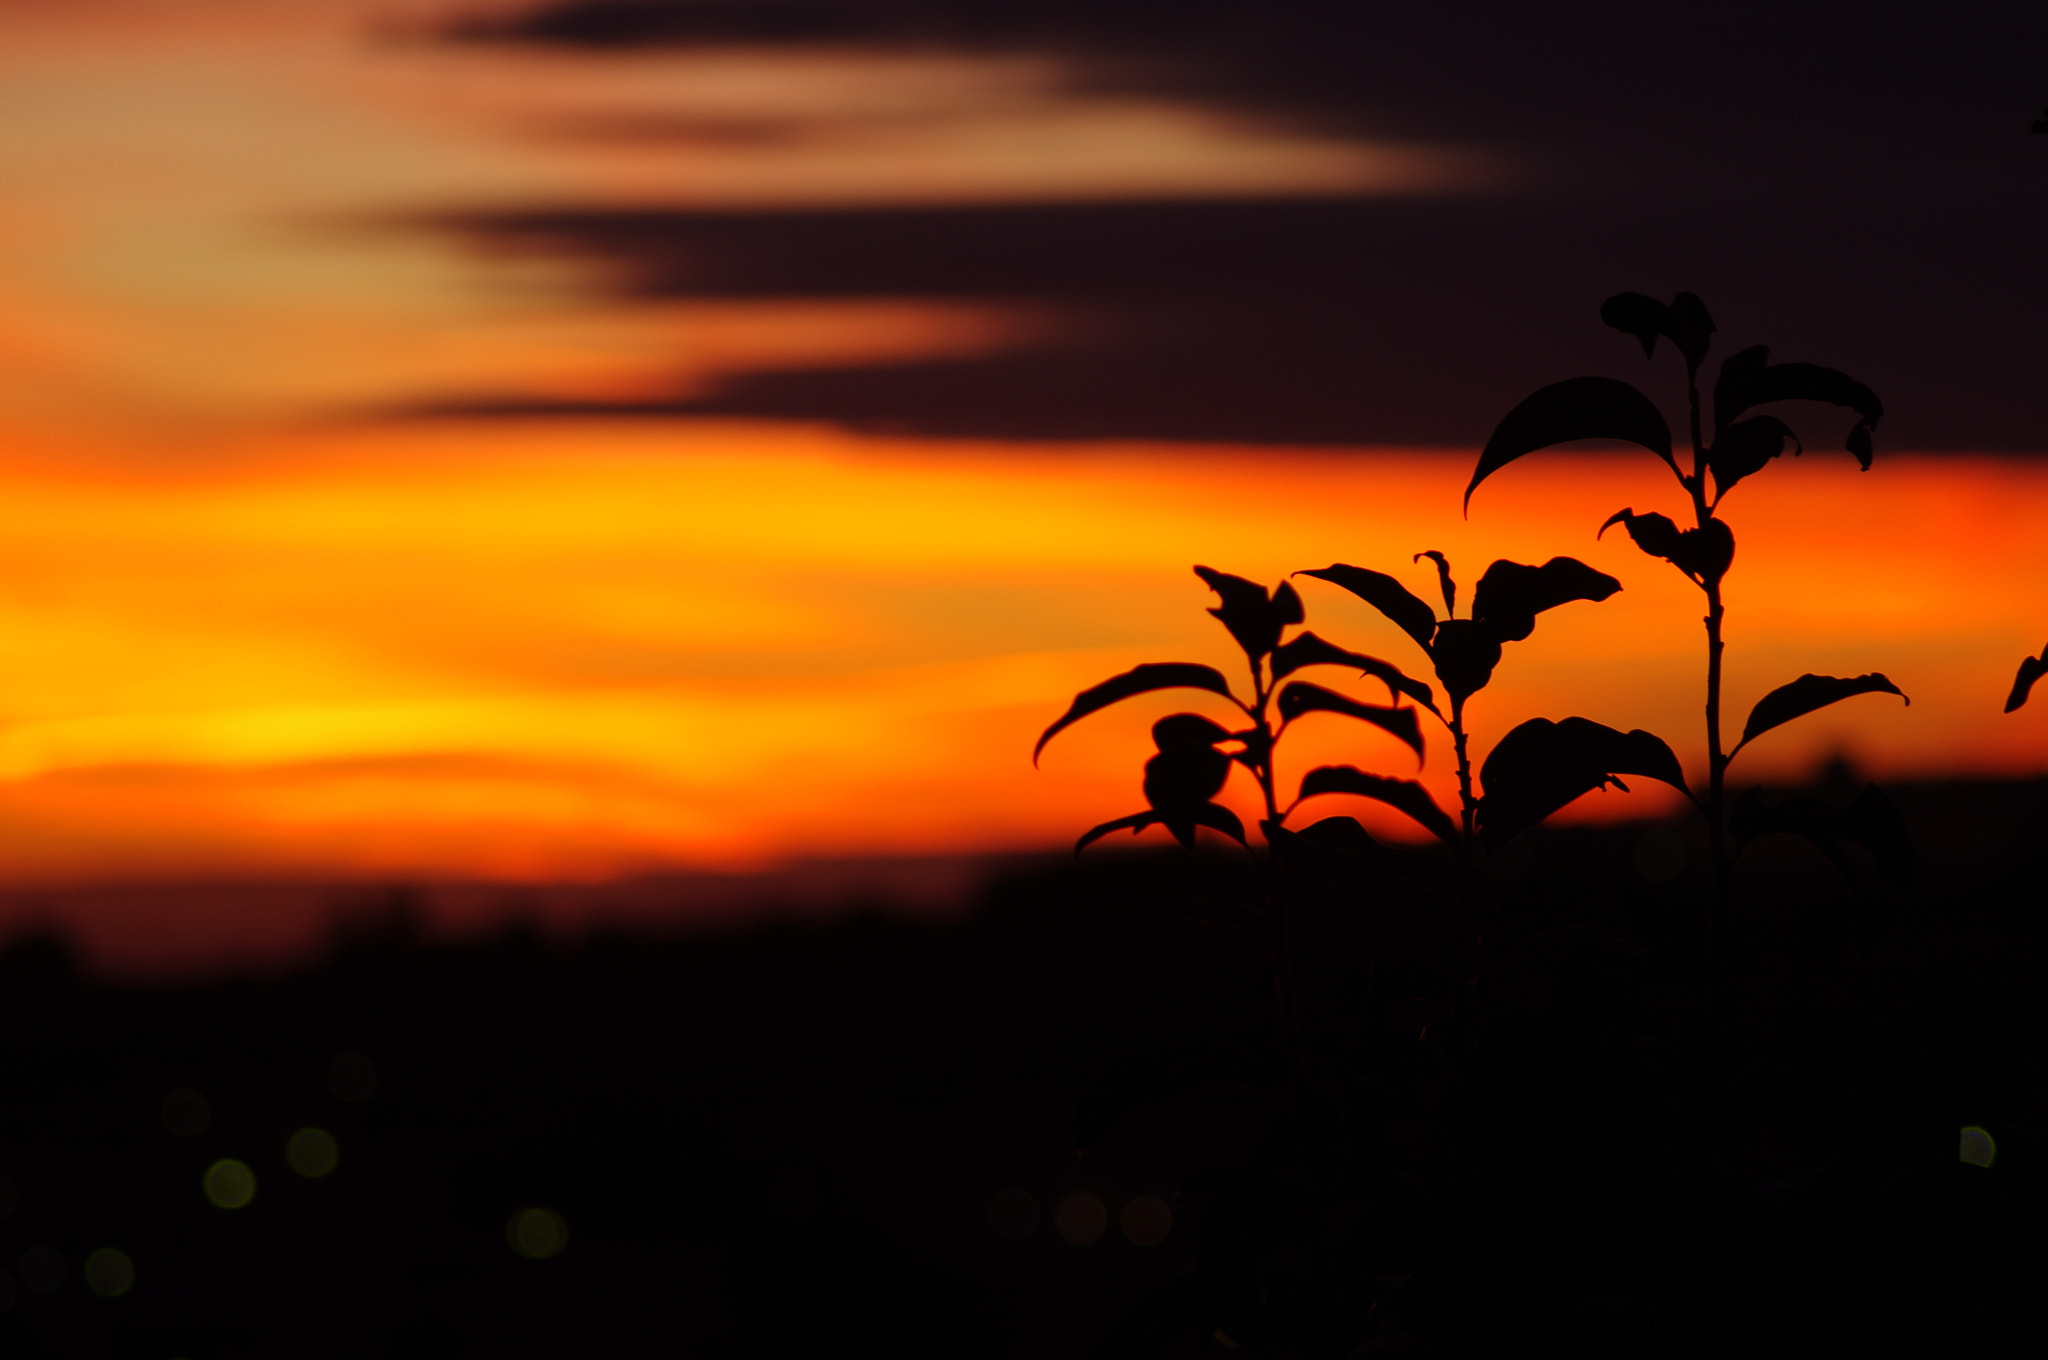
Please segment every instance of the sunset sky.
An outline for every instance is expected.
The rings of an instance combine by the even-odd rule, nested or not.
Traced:
[[[1700,765],[1698,592],[1599,523],[1622,506],[1678,512],[1678,493],[1647,453],[1556,452],[1513,465],[1458,509],[1476,450],[1508,407],[1539,384],[1592,371],[1636,381],[1677,413],[1676,364],[1599,325],[1608,293],[1699,291],[1720,322],[1718,357],[1750,344],[1850,371],[1886,401],[1872,472],[1839,450],[1850,418],[1826,408],[1794,412],[1807,444],[1731,496],[1730,717],[1796,674],[1887,672],[1914,701],[1862,697],[1757,742],[1736,775],[1792,777],[1839,750],[1881,778],[2048,769],[2048,711],[1998,712],[2018,660],[2048,640],[2048,139],[2027,132],[2048,97],[2048,16],[1992,6],[1721,5],[1704,32],[1630,5],[1466,6],[1432,16],[1312,4],[817,0],[0,0],[0,885],[252,877],[588,880],[681,867],[751,868],[799,857],[1046,848],[1139,807],[1148,723],[1197,699],[1140,700],[1061,735],[1034,772],[1030,744],[1079,688],[1147,659],[1240,667],[1193,563],[1263,579],[1344,560],[1434,585],[1416,551],[1442,549],[1469,585],[1490,560],[1575,555],[1624,582],[1619,596],[1548,613],[1473,709],[1482,745],[1531,715],[1651,728]],[[1402,634],[1335,587],[1306,581],[1309,626],[1334,641],[1427,671]],[[1321,716],[1303,722],[1292,770],[1335,759],[1415,777],[1399,743]],[[1662,811],[1649,791],[1585,800],[1601,816]],[[1420,777],[1448,799],[1453,772],[1439,729]],[[1393,835],[1399,819],[1329,800]]]

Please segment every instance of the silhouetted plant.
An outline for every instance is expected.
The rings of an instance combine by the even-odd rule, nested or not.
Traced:
[[[1304,621],[1302,601],[1290,583],[1272,590],[1244,578],[1200,566],[1193,569],[1219,596],[1222,604],[1208,611],[1222,622],[1245,653],[1252,682],[1252,700],[1239,699],[1220,670],[1198,663],[1148,663],[1077,694],[1066,713],[1045,730],[1034,749],[1033,762],[1054,735],[1083,717],[1137,694],[1184,688],[1216,694],[1242,712],[1250,726],[1233,732],[1198,714],[1175,714],[1160,720],[1152,729],[1157,752],[1146,764],[1143,787],[1149,810],[1099,824],[1078,838],[1076,852],[1110,832],[1162,825],[1184,846],[1193,847],[1197,826],[1207,826],[1249,847],[1242,822],[1231,810],[1214,802],[1234,764],[1248,769],[1256,779],[1264,810],[1260,828],[1270,845],[1294,808],[1279,805],[1274,768],[1275,747],[1288,725],[1310,712],[1329,712],[1364,721],[1396,737],[1423,759],[1423,742],[1414,707],[1397,704],[1402,694],[1435,711],[1430,688],[1376,657],[1347,651],[1305,631],[1282,643],[1283,631]],[[1306,680],[1281,681],[1311,665],[1343,665],[1386,684],[1393,705],[1366,704]],[[1376,795],[1429,824],[1424,808],[1436,808],[1418,783],[1364,775],[1351,767],[1337,767],[1386,787]],[[1309,789],[1306,781],[1301,797],[1334,789]]]
[[[1676,758],[1661,740],[1645,732],[1621,733],[1584,719],[1533,719],[1512,730],[1489,756],[1480,774],[1484,797],[1474,793],[1465,708],[1469,699],[1490,682],[1505,645],[1531,636],[1538,614],[1572,601],[1604,601],[1621,588],[1619,581],[1573,558],[1555,557],[1538,567],[1499,559],[1489,566],[1474,590],[1468,619],[1455,617],[1457,588],[1445,555],[1432,549],[1415,555],[1435,562],[1445,609],[1444,619],[1391,575],[1345,564],[1296,573],[1330,581],[1367,601],[1409,635],[1428,657],[1451,702],[1448,717],[1432,703],[1424,703],[1451,734],[1457,759],[1461,812],[1457,843],[1466,864],[1473,858],[1475,837],[1487,849],[1529,828],[1581,794],[1630,774],[1645,774],[1686,789]],[[1304,785],[1303,792],[1353,792],[1380,797],[1368,787],[1342,788],[1332,772],[1316,771],[1330,787]]]
[[[1302,799],[1320,792],[1363,792],[1403,809],[1445,837],[1455,837],[1451,825],[1419,783],[1367,774],[1349,766],[1311,771],[1293,804],[1279,805],[1274,762],[1276,747],[1290,724],[1310,712],[1334,713],[1370,724],[1402,741],[1423,761],[1424,747],[1415,707],[1397,703],[1402,695],[1435,710],[1430,688],[1376,657],[1344,650],[1305,630],[1283,642],[1285,631],[1305,621],[1301,599],[1290,583],[1273,590],[1244,578],[1197,565],[1194,570],[1221,598],[1209,612],[1220,620],[1244,652],[1251,679],[1251,699],[1241,699],[1220,671],[1198,662],[1143,664],[1078,694],[1065,714],[1043,731],[1033,752],[1034,763],[1051,737],[1088,715],[1138,694],[1188,688],[1216,695],[1236,708],[1248,724],[1235,732],[1197,713],[1178,713],[1160,719],[1152,729],[1156,752],[1146,763],[1142,785],[1148,809],[1097,825],[1077,839],[1076,852],[1111,832],[1164,826],[1183,847],[1194,848],[1197,828],[1206,826],[1250,849],[1242,820],[1216,800],[1234,765],[1248,769],[1257,783],[1263,811],[1265,898],[1248,932],[1277,957],[1276,994],[1289,1049],[1289,1085],[1307,1080],[1288,898],[1278,882],[1285,821]],[[1372,705],[1292,675],[1308,666],[1341,665],[1384,683],[1392,704]]]
[[[1669,339],[1685,362],[1691,463],[1681,467],[1665,417],[1653,401],[1628,383],[1600,376],[1579,377],[1542,388],[1509,412],[1489,438],[1464,496],[1467,509],[1478,484],[1510,462],[1537,449],[1582,439],[1616,439],[1648,448],[1669,468],[1691,502],[1693,526],[1682,530],[1666,515],[1621,509],[1600,527],[1622,524],[1640,549],[1673,565],[1706,595],[1707,668],[1705,712],[1708,782],[1704,809],[1709,827],[1717,903],[1724,897],[1732,860],[1726,840],[1733,829],[1739,845],[1768,830],[1795,831],[1837,858],[1839,840],[1874,837],[1876,823],[1896,821],[1872,810],[1884,796],[1871,788],[1860,801],[1865,811],[1849,821],[1792,805],[1763,814],[1754,794],[1746,795],[1732,828],[1725,803],[1725,776],[1733,757],[1748,743],[1779,725],[1853,695],[1882,691],[1906,696],[1882,673],[1844,679],[1808,674],[1767,694],[1755,705],[1733,750],[1722,750],[1723,580],[1734,558],[1734,535],[1716,512],[1729,490],[1780,455],[1789,442],[1797,455],[1804,449],[1790,425],[1757,409],[1787,400],[1815,401],[1848,408],[1857,415],[1844,446],[1867,471],[1873,458],[1872,433],[1883,409],[1873,390],[1834,369],[1803,363],[1771,363],[1765,345],[1742,350],[1723,362],[1712,393],[1712,440],[1703,431],[1699,370],[1717,328],[1697,295],[1681,292],[1668,305],[1638,293],[1621,293],[1602,304],[1601,320],[1640,341],[1646,358],[1653,357],[1658,338]]]

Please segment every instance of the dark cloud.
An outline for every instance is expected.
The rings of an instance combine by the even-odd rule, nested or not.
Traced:
[[[2048,11],[1827,4],[1336,5],[1320,0],[570,0],[458,29],[457,38],[610,52],[740,42],[1047,52],[1070,59],[1079,81],[1353,132],[1475,145],[1534,168],[1534,179],[1494,194],[1422,199],[1025,205],[773,212],[613,211],[554,204],[436,221],[480,251],[526,250],[605,267],[623,299],[902,297],[1009,301],[1079,317],[1062,341],[955,361],[743,374],[698,400],[570,407],[514,392],[451,394],[430,404],[445,412],[711,414],[805,418],[939,435],[1470,445],[1530,386],[1580,371],[1643,372],[1627,342],[1597,325],[1597,303],[1613,291],[1699,291],[1718,315],[1724,346],[1768,341],[1780,356],[1837,364],[1874,385],[1892,409],[1879,435],[1891,447],[2033,449],[2048,441],[2038,318],[2048,314],[2048,143],[2028,131],[2047,90]]]
[[[2048,34],[2048,16],[2012,5],[1905,6],[1838,0],[1728,0],[1709,6],[1647,5],[1637,0],[1566,0],[1537,6],[1514,0],[1438,5],[1308,0],[559,0],[516,13],[456,23],[450,38],[604,51],[746,43],[1040,52],[1069,58],[1080,79],[1097,85],[1177,94],[1234,106],[1292,113],[1371,132],[1507,142],[1636,145],[1777,135],[1781,144],[1827,129],[1890,143],[1918,128],[1986,118],[2022,127],[2048,93],[2038,55]]]
[[[1891,447],[2034,449],[2048,432],[2048,399],[2035,320],[2048,312],[2048,249],[2031,224],[2041,220],[2038,198],[2005,221],[1947,221],[1938,204],[1878,221],[1672,219],[1448,201],[1286,201],[878,209],[830,212],[533,211],[476,214],[436,224],[480,249],[573,257],[606,267],[622,300],[901,297],[1019,301],[1093,319],[1068,341],[955,361],[742,375],[697,401],[571,406],[500,392],[448,397],[438,410],[506,414],[714,414],[815,419],[928,434],[1053,439],[1146,438],[1321,444],[1376,443],[1469,445],[1533,385],[1589,370],[1662,381],[1671,375],[1596,321],[1599,300],[1618,290],[1701,292],[1721,322],[1723,351],[1763,340],[1781,357],[1841,365],[1877,388],[1892,410],[1879,434]]]

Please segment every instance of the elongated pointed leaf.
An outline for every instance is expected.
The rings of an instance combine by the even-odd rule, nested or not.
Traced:
[[[1855,843],[1871,853],[1888,872],[1904,877],[1913,871],[1915,855],[1909,829],[1892,800],[1873,784],[1846,805],[1799,797],[1774,806],[1763,803],[1759,789],[1750,789],[1735,802],[1728,824],[1740,850],[1762,835],[1778,833],[1797,835],[1813,844],[1847,882],[1854,884],[1858,877],[1842,846]]]
[[[2012,688],[2003,711],[2010,714],[2026,702],[2035,683],[2044,674],[2048,674],[2048,646],[2044,646],[2042,656],[2024,658],[2021,662]]]
[[[1130,830],[1135,834],[1146,827],[1160,823],[1158,813],[1148,812],[1135,814],[1097,825],[1082,835],[1076,842],[1075,853],[1077,857],[1086,846],[1107,835],[1120,830]]]
[[[1481,772],[1483,794],[1479,809],[1479,832],[1489,850],[1532,827],[1583,794],[1611,783],[1624,788],[1617,775],[1642,775],[1660,780],[1689,794],[1679,762],[1666,742],[1641,729],[1624,732],[1575,716],[1555,723],[1538,717],[1521,724],[1504,736],[1485,760]]]
[[[1308,665],[1326,664],[1352,667],[1388,686],[1390,698],[1403,693],[1431,711],[1436,711],[1431,686],[1407,676],[1392,664],[1365,654],[1352,652],[1335,646],[1311,632],[1304,632],[1275,650],[1272,656],[1272,672],[1275,682]]]
[[[1056,734],[1079,719],[1121,700],[1142,693],[1175,688],[1194,688],[1218,694],[1242,708],[1222,675],[1212,667],[1193,663],[1147,663],[1114,677],[1078,694],[1067,712],[1041,735],[1033,751],[1034,765],[1046,743]]]
[[[1422,785],[1412,780],[1397,780],[1369,774],[1349,765],[1320,766],[1304,776],[1296,801],[1324,794],[1350,794],[1370,798],[1396,808],[1447,843],[1455,844],[1460,839],[1457,826]]]
[[[1758,736],[1796,718],[1849,697],[1876,692],[1898,695],[1910,706],[1910,700],[1882,673],[1874,673],[1852,678],[1821,676],[1809,673],[1767,694],[1752,709],[1736,751]]]
[[[1423,758],[1423,740],[1414,708],[1394,708],[1366,704],[1306,681],[1295,681],[1283,688],[1277,696],[1277,704],[1284,723],[1310,712],[1329,712],[1356,718],[1376,726],[1403,741],[1416,753],[1419,765]]]
[[[1615,379],[1589,376],[1571,379],[1542,388],[1511,411],[1496,428],[1481,456],[1464,498],[1467,511],[1473,490],[1488,476],[1515,459],[1541,448],[1582,439],[1611,439],[1639,444],[1671,463],[1671,438],[1668,424],[1653,402],[1633,386]]]
[[[1489,624],[1496,639],[1506,642],[1525,639],[1533,630],[1536,614],[1570,601],[1603,601],[1621,589],[1619,581],[1575,559],[1556,556],[1539,567],[1499,559],[1488,568],[1475,589],[1472,611],[1473,620]]]
[[[1334,564],[1327,568],[1294,573],[1323,579],[1344,588],[1372,605],[1406,632],[1426,651],[1430,648],[1437,621],[1433,610],[1397,580],[1386,574],[1345,564]]]

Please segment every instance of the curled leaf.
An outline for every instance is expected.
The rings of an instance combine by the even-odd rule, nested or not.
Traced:
[[[1457,826],[1422,785],[1412,780],[1396,780],[1366,773],[1348,765],[1320,766],[1303,777],[1296,803],[1321,794],[1350,794],[1370,798],[1396,808],[1446,842],[1455,844],[1459,837]]]
[[[1725,360],[1713,396],[1716,438],[1750,408],[1780,400],[1810,400],[1854,409],[1859,418],[1844,445],[1867,471],[1872,459],[1871,435],[1884,410],[1873,390],[1838,370],[1806,363],[1770,364],[1767,346],[1753,346]]]
[[[2003,711],[2010,714],[2025,703],[2035,682],[2044,674],[2048,674],[2048,646],[2044,646],[2042,656],[2024,658],[2021,662],[2012,688]]]
[[[1434,550],[1425,550],[1414,555],[1410,561],[1418,562],[1425,557],[1432,559],[1436,566],[1439,577],[1440,589],[1445,605],[1445,618],[1455,617],[1456,585],[1451,575],[1449,562],[1442,552]]]
[[[1045,730],[1034,747],[1033,758],[1034,765],[1045,744],[1057,733],[1078,720],[1123,699],[1142,693],[1175,688],[1193,688],[1215,693],[1244,708],[1230,690],[1225,678],[1212,667],[1193,663],[1146,663],[1114,677],[1078,694],[1065,714]]]
[[[1345,564],[1334,564],[1323,569],[1301,571],[1296,573],[1330,581],[1365,600],[1407,633],[1427,652],[1438,622],[1433,610],[1397,580],[1386,574]]]
[[[1480,771],[1483,793],[1479,806],[1479,832],[1489,850],[1534,826],[1581,795],[1612,783],[1625,789],[1619,775],[1641,775],[1657,779],[1689,794],[1677,757],[1663,740],[1639,728],[1626,733],[1574,716],[1556,723],[1540,718],[1524,722],[1506,734],[1487,757]]]
[[[1300,599],[1289,583],[1270,595],[1265,587],[1247,579],[1202,566],[1193,569],[1221,598],[1222,604],[1208,611],[1222,622],[1242,648],[1254,659],[1268,654],[1277,646],[1281,632],[1286,625],[1300,623],[1304,616]]]
[[[1770,692],[1754,706],[1745,725],[1741,739],[1729,754],[1730,759],[1754,738],[1782,724],[1846,698],[1868,693],[1880,692],[1898,695],[1910,706],[1910,700],[1882,673],[1872,673],[1852,678],[1821,676],[1809,673]]]
[[[1913,871],[1914,853],[1909,829],[1892,800],[1873,784],[1846,805],[1799,797],[1775,806],[1764,804],[1759,790],[1751,789],[1739,798],[1731,811],[1729,828],[1740,849],[1767,833],[1785,833],[1799,836],[1813,844],[1845,880],[1853,884],[1857,876],[1842,847],[1845,843],[1858,845],[1871,853],[1886,870],[1903,877]]]
[[[1306,666],[1320,664],[1341,665],[1354,668],[1388,686],[1390,698],[1403,693],[1432,712],[1436,711],[1431,686],[1407,676],[1396,667],[1377,658],[1337,647],[1311,632],[1303,632],[1275,650],[1272,656],[1272,677],[1277,681]]]
[[[1116,831],[1129,829],[1134,835],[1146,827],[1159,823],[1158,814],[1149,812],[1135,814],[1100,824],[1092,828],[1076,840],[1075,853],[1077,857],[1086,846],[1103,837]]]
[[[1538,568],[1500,559],[1489,567],[1474,592],[1472,619],[1488,624],[1497,639],[1504,642],[1524,640],[1533,630],[1536,614],[1570,601],[1603,601],[1622,588],[1619,581],[1571,557],[1554,557]]]
[[[1639,515],[1625,507],[1603,523],[1596,537],[1604,536],[1605,529],[1622,522],[1638,547],[1648,554],[1671,562],[1696,582],[1704,585],[1723,577],[1731,564],[1735,545],[1731,531],[1724,522],[1710,518],[1703,527],[1681,531],[1668,517],[1657,513]]]
[[[1706,451],[1707,464],[1713,475],[1717,499],[1744,478],[1760,470],[1769,461],[1779,456],[1788,440],[1793,446],[1796,455],[1804,450],[1791,427],[1774,417],[1760,416],[1739,421],[1719,431],[1712,447]]]
[[[1277,707],[1285,724],[1309,712],[1330,712],[1362,720],[1378,727],[1401,740],[1416,753],[1419,765],[1423,758],[1423,740],[1414,708],[1393,708],[1365,704],[1307,681],[1295,681],[1283,688],[1277,696]]]
[[[1499,423],[1482,453],[1464,498],[1467,511],[1473,490],[1488,476],[1515,459],[1544,447],[1582,439],[1611,439],[1635,443],[1649,449],[1672,466],[1670,430],[1661,412],[1645,395],[1631,385],[1609,378],[1589,376],[1571,379],[1544,387],[1519,404]]]

